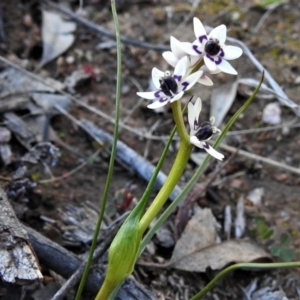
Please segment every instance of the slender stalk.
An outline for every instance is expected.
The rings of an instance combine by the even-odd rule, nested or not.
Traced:
[[[227,275],[230,272],[234,270],[241,269],[260,269],[258,270],[267,269],[281,268],[296,267],[300,267],[300,263],[299,261],[297,262],[275,263],[241,263],[230,266],[223,270],[216,276],[198,293],[189,300],[195,300],[200,299],[217,284],[217,282]]]
[[[154,172],[144,192],[144,193],[139,202],[146,202],[149,198],[149,196],[155,183],[157,176],[161,168],[167,154],[170,145],[176,132],[176,130],[177,126],[175,126],[172,131],[163,151],[163,152],[158,162]],[[123,282],[118,284],[118,285],[111,294],[108,299],[111,300],[115,299],[116,296]],[[130,213],[132,214],[134,210]],[[138,253],[140,254],[140,250]]]
[[[172,103],[171,103],[173,115],[177,127],[177,131],[180,137],[181,141],[182,142],[190,144],[189,143],[189,135],[186,130],[183,119],[183,113],[184,113],[187,106],[183,109],[183,112],[181,109],[181,103],[180,101],[176,101]]]
[[[192,148],[189,142],[189,136],[186,131],[183,120],[182,116],[181,105],[180,100],[172,103],[173,114],[177,126],[177,130],[181,139],[181,141],[177,155],[173,165],[167,178],[163,186],[150,206],[145,213],[141,220],[139,224],[139,232],[144,233],[152,221],[158,214],[161,209],[167,200],[169,196],[178,182],[185,168],[191,152]]]
[[[204,64],[204,63],[203,59],[200,59],[194,66],[191,72],[191,74],[199,70]]]
[[[169,206],[161,215],[144,237],[139,250],[139,254],[142,252],[162,223],[166,221],[166,220],[170,215],[176,208],[182,199],[190,192],[193,187],[205,170],[208,163],[211,158],[210,154],[206,156],[204,160],[196,172],[184,188],[180,194]],[[221,134],[217,139],[213,147],[216,148],[218,147],[231,127],[238,118],[240,114],[244,112],[251,103],[255,97],[263,81],[263,74],[259,85],[253,93],[239,110],[235,114],[229,121],[226,125]]]
[[[141,220],[139,224],[139,232],[145,232],[148,227],[152,221],[158,214],[161,209],[167,200],[169,196],[178,182],[186,166],[186,164],[189,158],[192,147],[188,144],[183,142],[180,145],[177,155],[172,168],[163,186],[150,206],[145,213]]]
[[[211,158],[211,156],[207,154],[204,160],[201,165],[197,171],[190,180],[182,191],[180,195],[175,199],[161,215],[144,237],[141,244],[139,251],[139,253],[143,252],[144,249],[160,226],[165,222],[170,215],[176,208],[183,199],[191,190],[205,170],[206,167],[208,163]]]
[[[109,189],[112,179],[114,164],[116,153],[118,136],[120,108],[121,88],[122,64],[120,33],[120,32],[115,3],[115,1],[111,0],[111,5],[114,23],[116,32],[117,54],[117,72],[116,95],[116,105],[115,118],[114,137],[111,154],[107,178],[102,198],[101,205],[101,210],[97,222],[95,230],[89,255],[85,269],[79,285],[75,300],[80,300],[81,296],[90,268],[92,261],[94,251],[95,251],[97,240],[99,233],[105,210]]]

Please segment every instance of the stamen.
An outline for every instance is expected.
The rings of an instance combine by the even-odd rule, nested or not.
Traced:
[[[170,77],[164,77],[164,78],[160,80],[160,85],[162,92],[166,95],[170,97],[172,97],[176,94],[178,90],[178,86],[177,83],[173,77],[169,76]]]
[[[167,71],[164,72],[164,77],[168,77],[171,76],[171,72],[167,70]]]
[[[214,134],[217,133],[218,133],[219,136],[222,132],[220,129],[215,126],[212,126],[211,128]]]
[[[213,133],[211,125],[209,122],[205,121],[206,122],[201,123],[199,128],[195,135],[199,141],[205,141],[211,138],[211,137]]]
[[[219,46],[219,41],[216,39],[211,39],[207,41],[204,48],[206,53],[211,56],[214,56],[218,54],[221,48],[220,44]]]

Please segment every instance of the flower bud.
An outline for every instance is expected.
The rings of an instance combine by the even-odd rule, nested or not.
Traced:
[[[108,254],[108,264],[107,271],[104,282],[96,298],[97,299],[103,299],[112,293],[115,287],[128,277],[132,273],[135,263],[141,241],[142,235],[139,231],[139,222],[143,211],[143,207],[139,206],[130,214],[124,223],[121,227],[111,244]]]

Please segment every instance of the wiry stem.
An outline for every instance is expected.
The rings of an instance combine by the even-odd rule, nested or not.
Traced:
[[[192,148],[189,142],[189,136],[185,128],[182,116],[181,105],[180,101],[174,101],[172,105],[174,119],[176,123],[178,133],[181,139],[181,141],[177,155],[173,165],[167,178],[163,186],[148,209],[147,210],[141,220],[139,224],[139,232],[144,233],[152,221],[158,214],[161,209],[167,200],[169,196],[178,182],[185,168],[191,152]]]

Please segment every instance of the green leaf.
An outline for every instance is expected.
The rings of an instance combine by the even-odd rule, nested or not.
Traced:
[[[269,238],[274,234],[274,230],[270,229],[268,229],[261,235],[261,239],[264,240],[268,239]]]
[[[265,218],[262,216],[256,216],[255,219],[255,223],[258,224],[261,222],[265,222]]]
[[[270,249],[272,254],[275,256],[281,257],[280,256],[281,252],[281,250],[280,246],[276,245],[273,245]]]
[[[288,262],[292,261],[294,259],[295,255],[295,254],[294,250],[289,248],[290,247],[291,239],[288,233],[282,233],[280,237],[280,241],[279,245],[274,245],[270,248],[271,252],[274,256],[280,257],[283,261]]]
[[[291,241],[290,236],[286,233],[282,233],[280,237],[280,245],[283,247],[288,247],[290,245]]]
[[[288,262],[292,261],[294,259],[295,255],[295,254],[294,250],[286,248],[287,249],[283,249],[281,255],[281,259],[282,257],[283,261]]]

